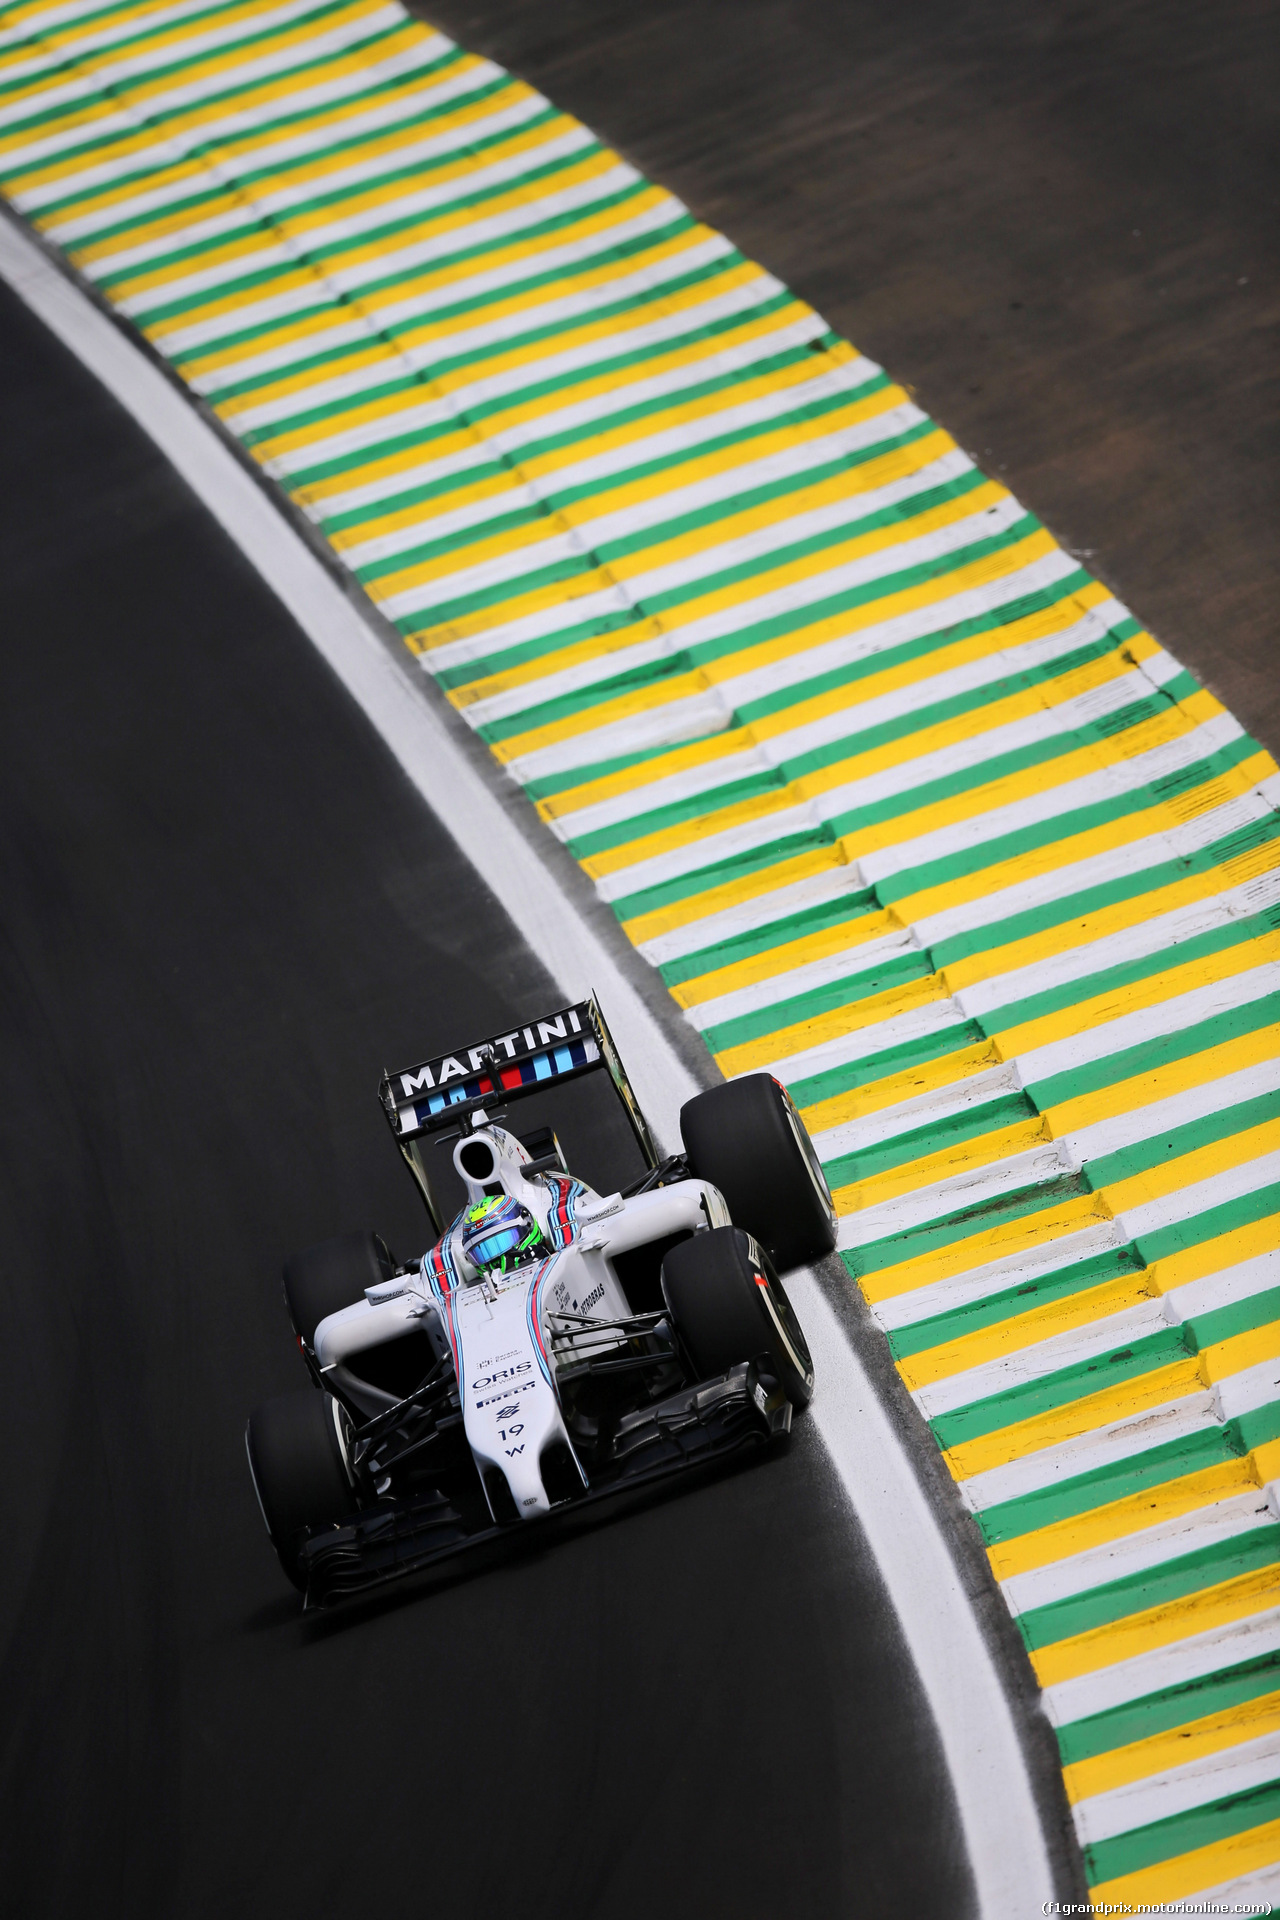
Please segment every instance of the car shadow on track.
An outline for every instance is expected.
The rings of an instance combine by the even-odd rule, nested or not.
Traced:
[[[433,1567],[409,1573],[368,1594],[351,1597],[330,1608],[303,1609],[297,1595],[285,1595],[258,1608],[244,1618],[243,1627],[249,1633],[273,1632],[294,1623],[302,1629],[298,1645],[326,1642],[370,1621],[396,1614],[404,1608],[513,1565],[553,1555],[566,1540],[598,1532],[639,1513],[670,1504],[709,1485],[732,1480],[750,1472],[762,1475],[783,1471],[794,1450],[790,1438],[782,1444],[744,1452],[740,1457],[717,1461],[683,1472],[675,1479],[621,1492],[606,1505],[562,1509],[532,1526],[515,1524],[500,1539],[487,1541]]]

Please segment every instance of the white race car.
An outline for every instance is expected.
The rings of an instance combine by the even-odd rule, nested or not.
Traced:
[[[500,1036],[383,1077],[381,1101],[438,1235],[421,1260],[397,1265],[377,1235],[359,1232],[308,1249],[285,1264],[285,1299],[312,1385],[256,1408],[245,1441],[262,1515],[285,1572],[312,1605],[323,1605],[487,1542],[498,1542],[623,1490],[785,1436],[814,1388],[810,1352],[777,1272],[824,1256],[835,1244],[835,1207],[804,1125],[785,1090],[768,1074],[748,1076],[698,1094],[680,1113],[684,1155],[660,1161],[594,998]],[[570,1175],[551,1129],[521,1137],[498,1122],[515,1100],[601,1069],[610,1075],[649,1168],[628,1191],[601,1195]],[[466,1206],[444,1229],[429,1150],[445,1140],[467,1192]]]

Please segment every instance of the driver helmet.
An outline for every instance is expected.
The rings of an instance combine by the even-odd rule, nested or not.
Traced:
[[[504,1194],[487,1196],[467,1209],[462,1232],[462,1250],[466,1258],[479,1270],[507,1271],[522,1264],[534,1255],[544,1236],[528,1210],[516,1199]]]

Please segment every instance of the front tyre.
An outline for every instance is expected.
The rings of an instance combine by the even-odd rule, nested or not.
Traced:
[[[353,1514],[357,1504],[344,1457],[345,1412],[328,1393],[307,1389],[268,1400],[253,1411],[246,1427],[246,1450],[262,1516],[287,1578],[302,1591],[306,1584],[300,1565],[300,1551],[312,1532],[341,1523]]]
[[[768,1255],[751,1236],[734,1225],[698,1233],[672,1247],[663,1258],[661,1280],[664,1299],[682,1341],[700,1379],[718,1375],[743,1362],[763,1360],[766,1370],[775,1375],[795,1410],[803,1410],[813,1398],[814,1368],[802,1328]]]
[[[682,1107],[680,1122],[687,1160],[694,1175],[717,1187],[724,1196],[734,1223],[755,1236],[781,1270],[810,1263],[829,1253],[836,1244],[836,1214],[830,1191],[807,1130],[787,1091],[770,1074],[750,1075],[704,1091]]]
[[[364,1299],[365,1289],[391,1277],[395,1267],[390,1254],[380,1236],[367,1231],[348,1234],[310,1247],[290,1257],[284,1265],[283,1280],[286,1303],[294,1330],[309,1350],[314,1347],[315,1330],[323,1319]]]

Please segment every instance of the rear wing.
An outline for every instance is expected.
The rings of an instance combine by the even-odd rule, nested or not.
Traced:
[[[648,1166],[657,1166],[658,1157],[646,1123],[595,997],[478,1042],[383,1075],[379,1097],[396,1140],[423,1192],[434,1219],[437,1215],[421,1150],[435,1133],[467,1130],[471,1114],[481,1109],[491,1118],[514,1101],[593,1072],[607,1071]]]

